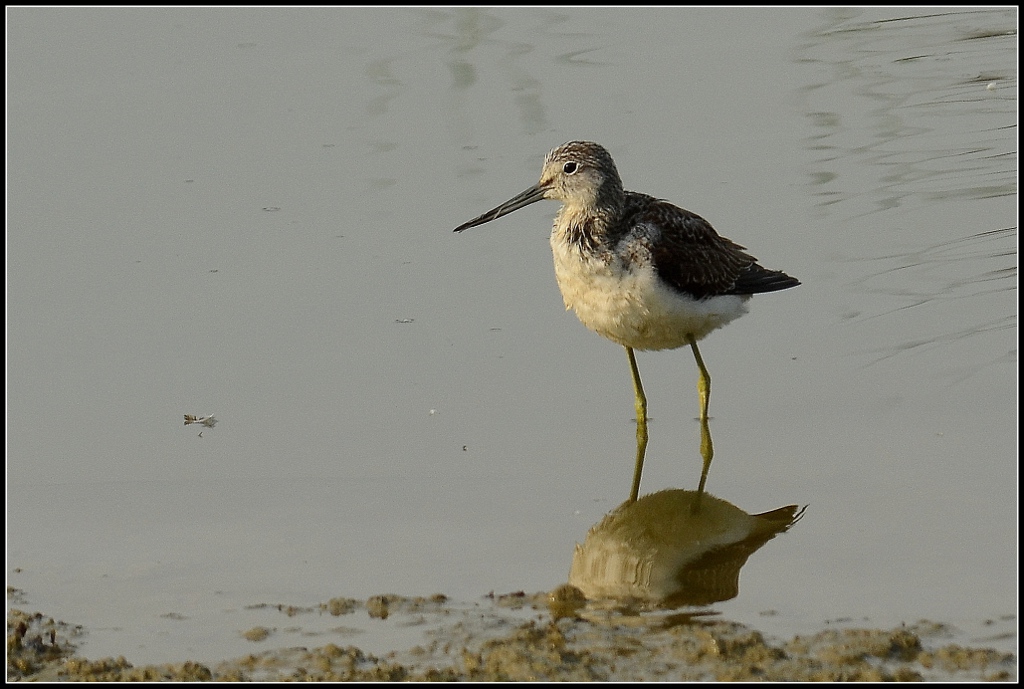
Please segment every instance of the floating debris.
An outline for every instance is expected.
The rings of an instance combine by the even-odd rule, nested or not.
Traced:
[[[187,425],[199,423],[209,428],[213,428],[217,422],[213,414],[207,416],[199,417],[193,415],[185,414],[184,417],[184,425]]]

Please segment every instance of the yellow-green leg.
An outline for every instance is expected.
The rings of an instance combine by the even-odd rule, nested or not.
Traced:
[[[700,498],[704,492],[710,467],[714,453],[713,443],[710,431],[708,410],[711,387],[711,379],[698,348],[696,340],[691,334],[688,340],[694,354],[700,373],[697,385],[701,404],[700,420],[701,426],[701,441],[700,450],[703,461],[702,471],[698,489],[698,499],[694,502],[693,512],[697,512],[701,503]]]
[[[701,453],[703,460],[703,465],[696,498],[691,511],[692,514],[699,512],[707,480],[710,467],[714,453],[713,445],[708,420],[704,418],[701,422]]]
[[[698,380],[698,391],[700,396],[701,408],[700,419],[703,421],[708,419],[708,411],[709,399],[711,391],[711,379],[698,348],[696,340],[691,334],[687,338],[691,347],[700,372],[700,376]]]
[[[635,404],[637,427],[636,435],[637,445],[634,474],[629,503],[637,500],[648,439],[647,422],[647,401],[644,393],[637,366],[633,349],[626,346],[635,393]]]

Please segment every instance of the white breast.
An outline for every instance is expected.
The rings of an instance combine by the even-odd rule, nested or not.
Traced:
[[[655,350],[676,348],[688,343],[687,336],[691,334],[698,340],[746,312],[748,296],[728,295],[699,300],[680,294],[660,281],[650,260],[632,260],[628,267],[619,255],[596,256],[585,253],[565,242],[557,232],[553,232],[551,239],[556,277],[566,308],[574,310],[582,323],[599,334],[624,346],[640,350]]]

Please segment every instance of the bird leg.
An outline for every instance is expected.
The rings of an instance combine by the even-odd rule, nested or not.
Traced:
[[[700,396],[701,406],[700,420],[705,422],[708,418],[708,408],[711,389],[711,379],[698,348],[696,340],[693,335],[688,335],[687,338],[691,347],[700,372],[700,376],[698,382],[698,391]]]
[[[701,441],[700,450],[703,461],[702,471],[698,489],[698,498],[694,505],[694,513],[699,510],[700,498],[704,492],[708,474],[714,453],[713,444],[709,425],[708,408],[711,386],[710,376],[702,359],[694,337],[690,335],[688,339],[694,354],[700,373],[697,386],[701,402],[701,412],[700,416],[701,430]]]
[[[691,510],[691,514],[696,514],[700,511],[701,500],[705,490],[708,475],[714,452],[712,439],[710,431],[708,419],[704,418],[701,422],[701,453],[703,460],[702,471],[697,492],[697,496]]]
[[[638,497],[642,471],[648,439],[647,422],[647,401],[643,389],[638,370],[633,349],[626,346],[635,393],[635,404],[637,427],[636,435],[637,441],[637,447],[634,474],[629,502],[635,502]]]

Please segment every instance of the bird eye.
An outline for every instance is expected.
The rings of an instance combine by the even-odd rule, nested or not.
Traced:
[[[571,175],[578,171],[578,163],[570,161],[565,163],[563,167],[563,172],[566,174]]]

